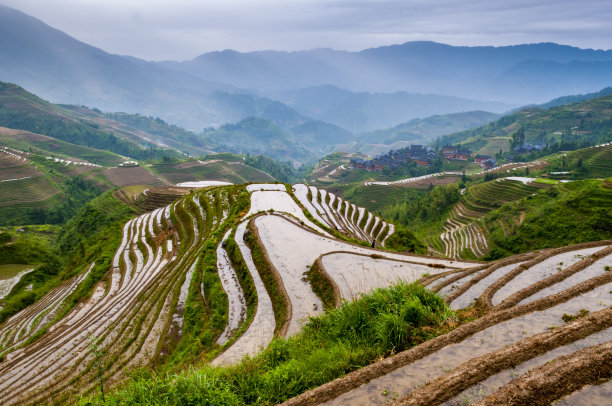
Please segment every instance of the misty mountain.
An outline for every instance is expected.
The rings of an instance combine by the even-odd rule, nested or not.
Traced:
[[[405,92],[385,93],[371,93],[367,92],[355,93],[330,85],[326,85],[290,91],[276,92],[270,96],[282,101],[302,114],[311,117],[334,124],[354,132],[360,132],[388,128],[414,119],[449,113],[455,113],[478,110],[483,110],[501,113],[510,110],[512,106],[508,104],[497,102],[486,102],[455,97],[430,94],[413,94]]]
[[[410,42],[403,44],[368,49],[358,52],[337,51],[328,49],[293,52],[264,51],[244,53],[229,50],[204,54],[190,61],[159,63],[163,66],[174,68],[208,80],[232,84],[239,87],[263,90],[288,90],[327,85],[332,85],[355,92],[391,93],[399,91],[445,95],[484,100],[494,100],[518,104],[542,102],[567,94],[591,92],[612,84],[612,51],[584,49],[549,43],[494,47],[490,46],[471,47],[446,45],[432,42]]]
[[[294,135],[265,119],[254,117],[250,117],[233,124],[226,124],[217,129],[208,129],[201,135],[214,145],[213,149],[217,151],[225,151],[234,153],[255,155],[262,154],[283,162],[290,162],[296,166],[315,160],[318,156],[302,144]]]
[[[435,139],[441,136],[475,128],[498,119],[501,115],[483,111],[471,111],[467,112],[431,116],[423,119],[414,119],[390,128],[356,134],[354,143],[345,145],[337,146],[337,148],[347,152],[363,152],[372,155],[378,155],[388,151],[407,147],[412,144],[430,145]]]
[[[293,52],[266,51],[243,53],[233,51],[211,52],[185,62],[149,62],[128,56],[113,55],[79,41],[17,10],[0,5],[0,81],[15,83],[54,103],[86,105],[108,111],[118,111],[156,117],[196,132],[253,117],[269,120],[288,134],[310,121],[324,121],[355,133],[390,127],[420,117],[477,110],[501,113],[520,104],[530,104],[569,94],[592,92],[612,84],[612,51],[588,50],[548,43],[498,47],[458,47],[429,42],[414,42],[350,52],[327,49]],[[331,129],[318,123],[324,134]]]
[[[546,108],[544,109],[561,106],[566,104],[577,103],[588,100],[605,96],[612,94],[612,87],[608,87],[598,92],[584,94],[570,95],[557,98],[550,101],[546,103],[541,104],[535,107]]]
[[[220,125],[227,122],[235,122],[252,115],[268,118],[281,125],[291,127],[305,121],[300,115],[282,103],[236,90],[233,86],[222,85],[132,57],[110,54],[79,41],[19,11],[0,5],[0,80],[17,84],[47,100],[57,103],[89,105],[107,111],[120,111],[158,116],[171,123],[198,131],[206,127]]]
[[[291,133],[303,144],[320,156],[322,156],[332,151],[335,145],[348,143],[354,141],[354,135],[343,128],[322,121],[314,120],[302,124],[291,129]]]
[[[399,141],[411,141],[415,143],[428,144],[439,136],[477,127],[500,118],[500,115],[484,111],[469,111],[471,112],[449,114],[445,115],[436,115],[422,119],[415,119],[410,121],[388,129],[375,131],[359,134],[357,137],[360,142],[373,142],[386,144],[390,144]]]

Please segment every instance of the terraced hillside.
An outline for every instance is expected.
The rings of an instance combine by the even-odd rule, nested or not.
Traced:
[[[474,392],[474,385],[507,369],[509,359],[517,366],[542,365],[552,357],[569,354],[580,361],[569,364],[581,370],[575,383],[553,393],[558,397],[593,381],[590,369],[603,355],[598,345],[611,339],[612,315],[609,311],[612,247],[609,241],[523,254],[488,264],[408,254],[371,248],[372,239],[381,247],[394,235],[394,226],[329,192],[304,185],[256,184],[202,188],[132,219],[124,225],[121,245],[114,255],[108,273],[96,284],[91,296],[66,312],[67,297],[85,280],[94,263],[0,325],[0,403],[5,404],[34,404],[50,400],[62,403],[78,393],[95,391],[100,374],[107,388],[120,382],[132,368],[143,366],[179,368],[194,361],[229,367],[268,346],[275,337],[297,336],[308,319],[380,287],[386,287],[402,281],[418,281],[445,296],[451,308],[459,310],[477,300],[469,312],[472,321],[442,335],[370,367],[366,367],[291,400],[288,404],[315,404],[324,401],[354,404],[383,404],[391,397],[411,396],[410,391],[435,378],[442,383],[422,386],[413,393],[428,399],[454,402],[453,395]],[[503,381],[486,382],[486,391],[493,392],[507,384]],[[457,368],[468,378],[457,381],[454,374],[444,372]],[[566,326],[559,319],[579,318]],[[477,362],[485,367],[475,368],[463,362]],[[452,387],[441,394],[438,387]],[[442,352],[455,355],[440,358]]]
[[[0,327],[0,352],[4,360],[0,365],[0,400],[3,404],[36,403],[48,398],[63,400],[77,388],[87,391],[95,386],[96,360],[89,348],[93,340],[105,353],[104,380],[109,384],[116,383],[133,367],[186,361],[202,354],[216,364],[232,363],[268,344],[273,337],[295,334],[307,316],[322,312],[323,304],[303,274],[320,256],[333,252],[350,254],[372,273],[369,278],[352,274],[349,268],[328,273],[339,287],[337,300],[351,298],[376,286],[384,286],[400,279],[414,280],[436,263],[453,268],[473,265],[387,253],[367,247],[373,239],[382,245],[393,233],[393,227],[365,210],[318,189],[296,184],[292,189],[279,183],[204,189],[132,219],[123,228],[123,240],[105,277],[96,285],[92,295],[58,320],[56,316],[64,313],[67,299],[86,277],[93,264],[81,273],[51,291],[39,301],[13,316]],[[395,270],[393,275],[381,271],[390,266]],[[346,241],[332,237],[344,234]],[[361,240],[365,246],[349,242]]]
[[[148,365],[165,356],[175,348],[183,333],[184,313],[187,306],[205,310],[206,284],[201,289],[202,273],[209,251],[203,246],[219,238],[220,233],[230,225],[241,206],[234,203],[244,191],[237,187],[222,190],[205,191],[132,219],[123,227],[123,240],[104,279],[97,284],[91,297],[77,306],[61,320],[54,320],[54,312],[62,308],[62,303],[87,275],[87,271],[53,290],[38,302],[10,318],[1,328],[3,362],[0,366],[1,403],[8,404],[27,402],[36,403],[48,397],[65,396],[75,387],[86,389],[94,384],[92,366],[95,361],[87,350],[92,340],[105,349],[107,358],[106,379],[113,383],[122,376],[125,370],[139,365]],[[48,328],[48,333],[31,345],[27,340],[43,328]]]
[[[231,182],[235,184],[253,182],[270,182],[275,180],[271,175],[255,168],[245,164],[241,156],[229,154],[210,155],[205,161],[196,160],[192,160],[184,162],[174,162],[153,164],[150,169],[168,184],[175,184],[204,179]]]
[[[439,238],[441,245],[435,237],[430,238],[433,246],[439,247],[444,256],[451,258],[481,258],[489,252],[490,246],[488,241],[487,230],[481,221],[483,216],[507,203],[516,201],[535,194],[540,190],[552,186],[548,184],[534,182],[529,178],[516,178],[510,177],[495,180],[471,186],[464,190],[460,201],[454,205],[443,227],[443,231]]]
[[[577,179],[594,178],[604,178],[612,176],[612,143],[607,143],[558,155],[550,158],[551,164],[547,171],[554,177],[563,176]]]
[[[420,283],[443,295],[452,308],[472,314],[475,320],[387,359],[382,360],[287,401],[283,405],[372,405],[379,404],[424,405],[508,404],[521,405],[544,404],[596,404],[603,399],[609,400],[612,393],[612,345],[612,275],[609,271],[612,260],[612,240],[554,249],[538,251],[467,269],[446,271],[421,278]]]
[[[498,120],[477,128],[443,136],[438,139],[437,144],[442,145],[459,143],[477,153],[492,156],[502,150],[508,152],[511,148],[510,140],[513,134],[522,129],[527,143],[538,143],[544,145],[548,144],[551,152],[572,150],[602,143],[610,142],[610,120],[612,113],[610,106],[612,95],[605,96],[546,109],[534,108],[525,108],[503,117]]]

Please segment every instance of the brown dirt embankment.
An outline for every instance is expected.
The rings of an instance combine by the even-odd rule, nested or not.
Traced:
[[[531,253],[515,255],[498,261],[488,266],[489,267],[485,271],[468,281],[444,299],[449,304],[464,293],[471,287],[479,282],[500,268],[509,265],[520,262],[534,259],[542,253],[539,252],[531,252]],[[453,280],[449,280],[447,284],[443,285],[441,283],[440,289],[451,283],[453,283],[460,278]]]
[[[537,292],[545,288],[562,281],[591,265],[600,259],[611,254],[612,254],[612,246],[608,246],[603,249],[598,251],[578,262],[556,273],[549,277],[539,281],[519,291],[508,297],[497,306],[496,308],[500,309],[512,307],[522,301],[522,300],[531,296]]]
[[[545,251],[534,259],[531,260],[522,264],[499,279],[488,287],[477,300],[478,305],[484,308],[489,309],[493,307],[492,299],[496,292],[513,279],[523,272],[543,261],[556,255],[577,250],[607,245],[612,244],[612,240],[603,240],[605,241],[588,242],[570,246],[552,249]]]
[[[548,404],[578,390],[587,385],[604,382],[612,378],[612,341],[598,345],[558,358],[553,362],[548,363],[535,369],[504,386],[487,398],[477,404],[477,406],[502,405],[519,406]]]
[[[449,373],[434,380],[422,387],[410,393],[405,397],[395,403],[395,405],[418,406],[437,405],[451,398],[456,394],[463,391],[493,375],[522,363],[561,346],[566,345],[612,326],[612,308],[606,308],[554,330],[542,333],[464,363]]]

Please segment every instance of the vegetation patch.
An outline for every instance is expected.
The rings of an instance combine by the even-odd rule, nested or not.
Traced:
[[[316,260],[306,273],[308,279],[314,292],[322,302],[323,306],[326,311],[330,311],[338,306],[340,302],[340,295],[338,290],[334,283],[326,272],[322,271],[319,260]]]
[[[291,304],[282,284],[282,281],[273,268],[257,235],[252,222],[251,221],[244,235],[245,242],[251,251],[253,261],[261,277],[272,302],[276,324],[275,333],[279,334],[285,330],[290,320],[290,308]]]
[[[566,245],[612,238],[612,191],[601,187],[602,181],[590,180],[560,184],[537,194],[503,206],[485,216],[483,222],[487,229],[494,249],[491,253],[499,257],[542,248],[559,247]],[[524,216],[522,221],[517,220]]]
[[[368,364],[378,358],[415,345],[437,335],[444,330],[447,321],[453,314],[446,306],[442,298],[415,284],[402,284],[386,289],[380,289],[318,317],[311,318],[300,333],[288,339],[275,339],[265,351],[253,358],[247,358],[235,366],[214,368],[210,366],[177,374],[166,374],[160,375],[150,372],[136,374],[124,385],[106,397],[106,404],[141,404],[154,405],[207,404],[228,405],[259,404],[263,405],[276,404]],[[82,400],[82,404],[89,402],[98,403],[99,398]]]

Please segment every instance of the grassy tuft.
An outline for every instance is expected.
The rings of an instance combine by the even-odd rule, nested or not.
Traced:
[[[179,405],[192,404],[241,405],[248,404],[267,405],[279,403],[366,365],[382,357],[413,346],[448,330],[450,317],[454,315],[442,298],[419,285],[403,283],[390,288],[380,289],[322,315],[310,318],[300,333],[287,339],[277,338],[258,356],[244,359],[237,365],[226,367],[205,366],[199,370],[191,369],[178,374],[168,374],[158,375],[152,372],[141,372],[135,375],[125,384],[106,397],[106,405]],[[99,398],[81,399],[81,404],[99,404]]]

